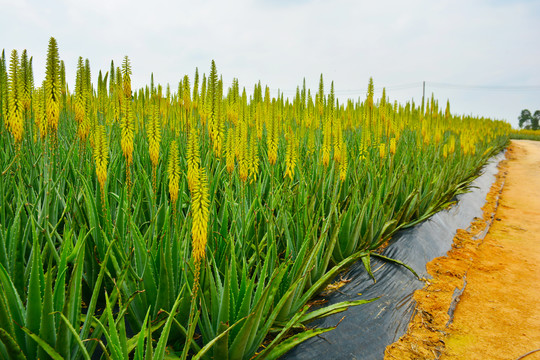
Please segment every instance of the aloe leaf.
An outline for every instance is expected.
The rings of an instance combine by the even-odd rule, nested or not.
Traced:
[[[10,230],[14,233],[10,236],[11,248],[9,258],[11,261],[12,274],[13,283],[20,297],[24,300],[24,267],[25,261],[23,258],[23,249],[26,245],[26,241],[21,241],[25,238],[21,238],[20,233],[21,213],[23,205],[20,199],[19,200],[17,210],[13,224]]]
[[[361,259],[364,266],[367,272],[372,279],[373,279],[374,283],[376,283],[376,279],[371,269],[371,264],[370,257],[369,253],[364,254],[366,255],[361,256]]]
[[[105,259],[100,265],[100,271],[97,278],[92,294],[90,302],[87,309],[87,318],[90,318],[94,315],[99,295],[101,291],[101,286],[106,270],[109,258],[112,251],[112,248],[115,243],[115,239],[110,243],[105,255]],[[85,321],[79,336],[83,339],[86,339],[90,333],[91,321]],[[75,355],[77,354],[77,350],[75,350]]]
[[[353,254],[339,263],[333,267],[326,273],[311,287],[307,290],[299,301],[299,303],[305,304],[312,297],[326,286],[337,274],[357,260],[367,252],[363,250]]]
[[[412,274],[413,273],[419,280],[420,278],[416,272],[408,265],[399,260],[390,258],[383,255],[379,254],[375,252],[371,252],[371,255],[382,259],[389,262],[393,262],[394,263],[402,266],[409,270]]]
[[[82,352],[84,359],[89,360],[90,360],[90,356],[77,332],[70,322],[69,321],[64,314],[60,313],[61,320],[63,321],[72,335],[79,346]]]
[[[292,327],[299,323],[299,319],[309,310],[309,306],[305,306],[292,317],[282,329],[277,336],[273,339],[271,343],[266,346],[265,349],[258,354],[258,357],[262,359],[274,349],[288,332]]]
[[[234,359],[245,357],[250,351],[253,346],[258,342],[253,340],[258,336],[260,336],[266,332],[259,329],[259,324],[265,321],[267,316],[267,312],[272,313],[273,310],[273,316],[276,316],[279,311],[279,306],[272,308],[269,306],[273,305],[274,297],[284,276],[287,269],[287,266],[281,266],[272,277],[266,287],[261,297],[258,301],[230,346],[230,357]],[[285,297],[282,301],[287,301]]]
[[[155,301],[155,312],[154,316],[156,316],[158,311],[162,309],[169,309],[169,299],[171,290],[169,286],[171,273],[170,273],[172,269],[170,265],[167,261],[166,251],[162,249],[159,255],[161,265],[159,271],[159,284],[158,288],[157,297]],[[165,246],[168,247],[168,245]]]
[[[14,336],[15,336],[15,329],[13,320],[9,309],[7,305],[7,301],[4,293],[0,292],[0,328],[2,328],[10,334]],[[2,286],[0,286],[0,289],[2,289]]]
[[[7,268],[9,263],[8,258],[8,253],[6,247],[6,238],[5,233],[0,230],[0,265],[4,266],[4,268]]]
[[[199,319],[200,313],[200,312],[195,310],[196,306],[196,302],[192,302],[192,307],[190,311],[189,323],[187,332],[186,337],[186,339],[183,351],[182,350],[181,360],[185,360],[187,357],[188,353],[190,349],[190,345],[192,342],[196,327]]]
[[[198,360],[202,358],[215,344],[215,343],[219,341],[230,332],[230,331],[236,327],[246,319],[244,318],[240,319],[236,322],[236,323],[229,327],[224,331],[207,343],[206,343],[204,347],[199,350],[192,358],[192,360]]]
[[[116,280],[116,286],[112,290],[109,298],[111,303],[115,304],[119,296],[119,289],[124,287],[125,280],[128,272],[129,272],[129,262],[126,262],[123,269],[119,274]],[[90,354],[92,354],[98,345],[102,346],[103,344],[99,341],[91,342],[89,346],[87,344],[87,348]],[[102,331],[102,327],[97,327],[92,334],[93,337],[97,339],[101,338]],[[107,314],[103,313],[100,317],[100,321],[102,322],[106,321]]]
[[[173,318],[173,323],[176,327],[175,331],[176,330],[179,331],[184,337],[188,337],[188,332],[184,326],[178,322],[177,317]],[[189,346],[196,353],[201,350],[201,348],[197,342],[193,339],[192,339]],[[162,324],[166,323],[163,319]],[[197,326],[196,325],[195,330],[197,330]],[[178,315],[181,312],[179,311]],[[188,318],[188,322],[189,324],[189,320]]]
[[[148,326],[147,329],[147,337],[146,335],[147,340],[146,345],[145,360],[153,360],[153,347],[152,340],[153,342],[152,335],[153,331],[152,326]]]
[[[227,269],[225,273],[224,286],[219,303],[220,307],[217,317],[218,324],[217,325],[217,335],[224,331],[228,327],[229,323],[230,308],[231,290],[231,272],[235,271],[237,270],[232,268],[233,264],[231,262],[231,267]],[[221,358],[227,360],[229,352],[228,345],[228,339],[229,341],[228,335],[220,339],[214,348],[214,358]]]
[[[26,357],[22,351],[18,344],[4,328],[0,328],[0,339],[6,348],[11,360],[26,360]],[[57,359],[62,359],[61,357]]]
[[[92,317],[98,326],[101,330],[107,341],[107,347],[104,349],[105,355],[111,356],[113,360],[122,360],[122,353],[118,342],[115,343],[112,339],[111,334],[101,321],[97,317]],[[110,352],[110,355],[108,355],[107,348],[111,351]],[[106,313],[110,309],[105,309]],[[107,319],[109,316],[107,313]]]
[[[137,340],[134,357],[134,360],[144,360],[144,347],[146,335],[146,327],[147,325],[150,312],[150,309],[148,309],[140,331],[134,338],[138,339]],[[151,343],[153,339],[149,338],[146,340]]]
[[[6,306],[5,310],[8,314],[12,321],[19,325],[14,327],[12,322],[13,330],[12,336],[16,339],[18,344],[25,344],[25,338],[24,334],[18,326],[25,326],[25,309],[21,301],[18,293],[7,272],[4,267],[0,265],[0,284],[2,289],[5,302],[1,302]]]
[[[51,346],[38,336],[29,330],[27,328],[23,327],[23,331],[28,335],[51,357],[55,360],[64,360],[64,358]]]
[[[129,358],[128,354],[127,337],[126,328],[125,309],[124,309],[117,315],[116,326],[117,326],[120,340],[120,346],[122,353],[123,358],[125,359]]]
[[[329,327],[331,328],[315,329],[308,330],[292,336],[278,345],[269,353],[263,358],[265,359],[272,360],[277,359],[299,344],[313,337],[335,329],[335,327]]]
[[[85,247],[81,247],[72,274],[69,286],[67,302],[64,305],[63,313],[74,327],[79,327],[81,306],[82,302],[82,276],[83,272]],[[55,346],[56,351],[66,358],[70,356],[70,351],[72,343],[71,333],[64,321],[59,324],[56,347]]]
[[[157,359],[158,360],[163,358],[165,353],[165,349],[172,323],[173,317],[175,316],[178,306],[180,305],[183,294],[183,292],[180,292],[177,297],[175,302],[166,322],[161,335],[158,342],[153,359]]]
[[[346,311],[349,307],[363,305],[377,300],[380,298],[375,298],[371,299],[366,299],[350,301],[345,301],[334,304],[309,312],[306,314],[301,316],[298,322],[304,324],[312,321],[318,319],[341,312]]]
[[[266,321],[263,325],[258,327],[258,332],[257,330],[256,336],[251,335],[250,340],[251,347],[249,353],[257,351],[257,346],[263,342],[266,335],[270,330],[271,326],[275,323],[276,319],[281,312],[283,307],[287,304],[297,291],[299,284],[302,284],[303,277],[299,277],[289,286],[286,292],[282,294],[277,304],[273,305],[273,308],[269,315],[266,317]],[[291,316],[293,318],[299,313],[297,312]],[[293,326],[297,324],[293,323],[290,325]]]
[[[112,310],[112,306],[109,300],[107,293],[105,294],[106,304],[106,309],[105,309],[107,316],[108,326],[109,330],[108,331],[110,339],[108,339],[109,343],[108,344],[113,347],[115,356],[119,359],[123,358],[122,347],[121,342],[116,325],[113,317]]]
[[[34,239],[33,247],[32,266],[28,287],[27,305],[26,312],[26,327],[33,333],[38,333],[39,331],[41,319],[41,306],[40,271],[42,272],[42,266],[41,253],[37,239]],[[29,358],[37,358],[37,345],[27,334],[26,343],[26,353]]]
[[[58,265],[54,290],[53,297],[54,311],[60,312],[63,309],[65,301],[65,286],[67,269],[67,260],[69,252],[68,246],[64,242],[62,249],[61,257],[60,258],[60,262]]]

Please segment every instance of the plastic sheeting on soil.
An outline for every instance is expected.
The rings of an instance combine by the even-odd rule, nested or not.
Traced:
[[[337,291],[325,297],[328,305],[344,301],[381,297],[374,302],[349,308],[346,312],[336,314],[310,324],[317,327],[327,327],[334,326],[345,316],[337,328],[331,331],[310,339],[291,350],[281,359],[383,359],[385,348],[403,335],[413,314],[415,303],[412,297],[415,290],[423,288],[424,283],[416,278],[410,271],[401,266],[371,257],[371,266],[377,281],[375,284],[367,273],[361,261],[354,264],[342,277],[351,280]],[[382,252],[385,256],[402,261],[414,269],[420,277],[428,277],[425,264],[437,257],[444,256],[450,249],[457,229],[467,229],[475,217],[483,217],[482,207],[497,173],[497,164],[506,157],[503,152],[492,158],[482,170],[482,174],[471,184],[470,192],[457,196],[458,203],[449,209],[438,212],[427,220],[411,228],[398,232],[393,238],[392,243]]]

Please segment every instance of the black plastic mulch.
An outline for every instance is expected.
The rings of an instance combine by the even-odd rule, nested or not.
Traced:
[[[423,287],[424,283],[416,278],[411,272],[401,266],[371,257],[371,266],[377,281],[375,284],[367,273],[361,261],[353,265],[342,277],[350,281],[337,291],[325,297],[329,304],[345,301],[381,297],[377,301],[350,308],[345,312],[336,314],[310,324],[317,327],[327,327],[334,326],[345,316],[336,329],[313,338],[299,345],[286,354],[282,359],[383,359],[385,348],[400,338],[405,332],[414,310],[415,304],[412,298],[414,291]],[[497,164],[506,157],[503,152],[491,159],[483,169],[482,174],[472,184],[470,192],[457,196],[458,203],[449,209],[441,211],[422,223],[397,233],[388,247],[384,250],[383,255],[402,261],[414,269],[420,277],[429,277],[426,271],[426,264],[437,257],[444,256],[450,249],[457,229],[467,229],[475,217],[483,216],[481,208],[485,203],[487,195],[498,171]]]

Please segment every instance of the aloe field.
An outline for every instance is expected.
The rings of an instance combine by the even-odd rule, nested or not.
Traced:
[[[127,56],[99,73],[97,84],[93,84],[89,59],[79,58],[76,79],[67,79],[56,40],[50,38],[43,84],[34,84],[32,57],[25,51],[2,52],[0,68],[0,359],[276,359],[304,340],[332,329],[310,327],[310,321],[377,299],[363,299],[312,309],[313,298],[355,261],[362,261],[370,274],[370,257],[381,257],[378,251],[397,231],[417,224],[453,202],[457,193],[464,192],[487,160],[506,146],[512,128],[505,122],[452,114],[447,100],[442,105],[433,97],[403,104],[390,101],[384,90],[381,99],[374,98],[374,82],[370,79],[363,99],[339,99],[321,74],[318,89],[306,89],[305,83],[297,87],[296,95],[291,100],[259,83],[243,87],[234,78],[226,88],[213,60],[206,74],[193,69],[174,86],[153,84],[134,90],[131,85],[132,66]]]
[[[538,130],[530,130],[522,129],[520,130],[512,130],[510,134],[510,138],[512,139],[516,139],[533,140],[540,141],[540,131]]]

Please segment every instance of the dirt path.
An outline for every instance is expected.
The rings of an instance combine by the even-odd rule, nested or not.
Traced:
[[[484,209],[484,219],[475,223],[469,232],[459,231],[454,240],[453,248],[446,257],[436,259],[428,264],[428,271],[435,278],[427,282],[423,290],[415,292],[414,297],[417,302],[417,313],[413,319],[406,335],[387,348],[385,359],[516,359],[525,354],[540,348],[540,142],[520,140],[512,142],[496,182],[488,196],[488,203]],[[474,240],[474,233],[492,214],[498,200],[499,204],[489,233],[482,242]],[[540,359],[540,351],[527,355],[524,360]],[[456,306],[455,299],[458,295],[460,299]],[[498,196],[502,186],[502,193]]]

